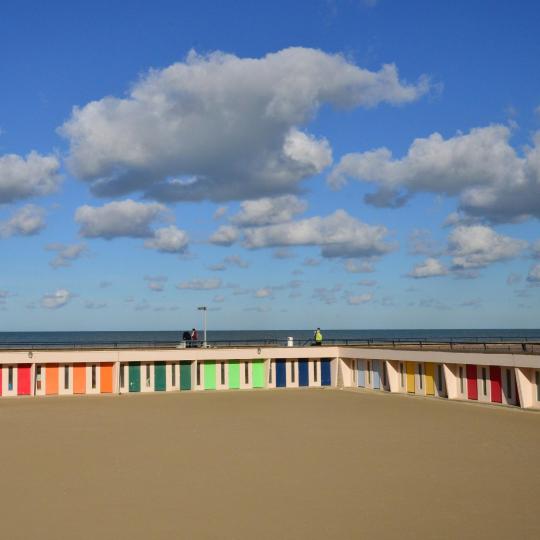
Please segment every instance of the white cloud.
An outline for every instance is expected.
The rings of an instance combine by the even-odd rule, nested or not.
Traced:
[[[286,222],[291,220],[297,215],[306,211],[307,207],[307,203],[292,195],[283,195],[285,196],[270,198],[264,198],[256,200],[245,201],[241,203],[241,209],[236,215],[231,218],[231,222],[236,226],[245,227],[259,226],[275,224]]]
[[[118,237],[147,237],[152,236],[151,224],[165,213],[166,207],[157,203],[140,203],[127,199],[106,204],[100,207],[94,207],[87,205],[82,206],[77,209],[75,215],[75,220],[80,226],[80,233],[83,237],[111,239]]]
[[[213,219],[216,220],[218,220],[222,218],[228,211],[228,207],[224,206],[219,206],[215,211],[213,215]]]
[[[527,277],[527,281],[534,284],[540,283],[540,263],[535,265],[530,269]]]
[[[237,228],[232,226],[223,225],[210,237],[209,241],[213,244],[223,246],[229,246],[235,243],[239,236],[239,232]]]
[[[344,264],[345,270],[350,273],[370,273],[374,272],[374,267],[372,263],[368,261],[362,261],[358,262],[351,259],[347,259]]]
[[[174,225],[154,230],[153,237],[144,242],[144,246],[149,249],[153,249],[163,253],[184,253],[188,247],[189,239],[187,233],[183,230],[179,229]]]
[[[350,305],[358,305],[370,302],[373,298],[373,294],[371,293],[364,293],[366,294],[356,295],[349,295],[347,298],[347,303]]]
[[[46,294],[41,298],[40,304],[42,308],[49,309],[57,309],[66,305],[73,297],[72,293],[65,289],[57,289],[55,292]]]
[[[452,261],[455,269],[462,269],[481,268],[491,263],[516,257],[526,248],[527,244],[525,241],[499,234],[489,227],[480,225],[472,226],[460,226],[453,230],[449,236],[449,252],[453,257]]]
[[[95,310],[107,308],[108,304],[104,302],[97,302],[88,300],[84,302],[84,309]]]
[[[25,158],[15,154],[0,155],[0,204],[8,203],[27,198],[51,194],[57,190],[61,182],[61,178],[59,174],[60,164],[59,159],[53,155],[44,156],[32,151]]]
[[[241,257],[237,255],[231,255],[224,258],[224,263],[229,266],[236,266],[236,267],[244,269],[249,267],[249,262],[248,262]]]
[[[263,288],[261,288],[255,291],[254,297],[258,298],[270,298],[273,296],[273,292],[271,288],[267,287]]]
[[[175,286],[179,289],[200,290],[210,290],[217,289],[221,287],[222,283],[221,279],[216,279],[213,278],[209,279],[197,279],[189,281],[185,281],[180,283]]]
[[[46,227],[45,217],[45,212],[43,208],[30,204],[28,204],[14,212],[10,218],[4,222],[0,222],[0,237],[21,236],[28,236],[35,235]]]
[[[295,192],[301,180],[319,172],[331,161],[331,152],[327,142],[300,131],[316,114],[319,108],[326,104],[341,108],[372,107],[382,102],[401,104],[416,100],[430,88],[425,76],[416,85],[401,84],[395,65],[385,65],[377,72],[359,68],[342,56],[313,49],[295,47],[268,54],[261,58],[242,58],[218,52],[203,56],[191,51],[185,61],[151,71],[135,83],[125,98],[106,97],[74,109],[70,118],[59,130],[70,142],[68,166],[75,175],[91,184],[93,192],[99,195],[110,196],[141,191],[161,201],[253,199],[264,196]]]
[[[398,206],[406,201],[407,197],[416,192],[429,192],[459,197],[460,209],[471,216],[476,216],[495,221],[513,221],[532,216],[540,217],[540,131],[535,134],[532,146],[525,148],[522,157],[510,144],[511,129],[503,125],[493,125],[474,129],[466,134],[460,133],[446,140],[437,132],[426,138],[417,138],[411,145],[406,156],[396,160],[389,149],[385,148],[345,155],[331,173],[328,180],[330,184],[337,188],[345,184],[348,178],[375,183],[379,191],[366,197],[366,201],[381,206]]]
[[[448,274],[448,269],[438,260],[434,258],[427,258],[425,261],[414,266],[414,268],[409,272],[408,276],[414,278],[419,279],[432,277],[443,276]]]
[[[215,295],[212,300],[215,303],[222,303],[225,301],[225,297],[222,295]]]
[[[168,279],[166,276],[145,276],[144,279],[148,283],[148,287],[151,291],[156,292],[162,292]]]
[[[87,250],[86,245],[82,243],[80,244],[75,244],[67,245],[60,243],[53,243],[45,246],[45,250],[56,252],[54,258],[48,263],[54,268],[65,267],[69,267],[74,260],[76,260],[84,254]]]
[[[339,283],[330,288],[322,287],[313,289],[312,297],[328,305],[333,304],[337,302],[337,293],[341,291],[342,286]]]
[[[393,246],[385,242],[388,231],[384,226],[372,226],[359,221],[348,214],[343,210],[338,210],[326,217],[314,217],[287,223],[259,227],[245,230],[244,245],[250,249],[269,247],[296,246],[319,246],[323,257],[367,257],[384,254],[392,250]]]

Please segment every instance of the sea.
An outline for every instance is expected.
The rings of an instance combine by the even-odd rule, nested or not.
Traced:
[[[365,330],[359,329],[339,330],[322,328],[324,342],[328,344],[337,343],[386,342],[390,341],[403,342],[413,341],[436,342],[480,342],[525,341],[540,342],[540,329],[433,329]],[[182,331],[83,331],[61,332],[0,332],[0,349],[19,346],[27,347],[52,346],[71,347],[105,345],[120,347],[124,346],[172,344],[182,341]],[[307,344],[312,340],[314,329],[305,330],[207,330],[207,341],[209,345],[261,344],[274,345],[286,344],[291,336],[295,345]],[[199,340],[203,339],[202,331],[199,330]]]

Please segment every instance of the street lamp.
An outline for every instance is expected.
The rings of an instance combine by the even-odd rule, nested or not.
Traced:
[[[201,306],[197,308],[199,311],[203,311],[203,347],[206,348],[207,346],[207,307],[205,306]]]

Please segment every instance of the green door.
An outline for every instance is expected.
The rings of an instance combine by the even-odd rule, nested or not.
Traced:
[[[206,390],[212,390],[216,389],[216,376],[215,361],[205,361],[204,364],[204,386]]]
[[[139,362],[133,362],[129,364],[129,392],[140,392],[141,383],[140,372],[141,370]]]
[[[240,389],[240,366],[239,361],[229,361],[229,389]]]
[[[166,369],[165,362],[155,362],[154,367],[154,391],[166,391]]]
[[[253,372],[252,373],[253,384],[253,388],[263,388],[265,383],[264,368],[264,360],[260,359],[256,359],[258,360],[253,360],[252,365]]]
[[[191,390],[191,362],[187,361],[183,361],[185,362],[180,362],[180,390]]]

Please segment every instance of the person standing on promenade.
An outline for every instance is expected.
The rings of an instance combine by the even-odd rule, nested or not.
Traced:
[[[317,328],[314,334],[314,341],[316,346],[321,346],[323,338],[320,328]]]
[[[194,327],[191,332],[191,334],[190,338],[192,342],[197,342],[198,340],[198,334],[196,329]],[[195,346],[199,346],[196,344],[192,345]]]

